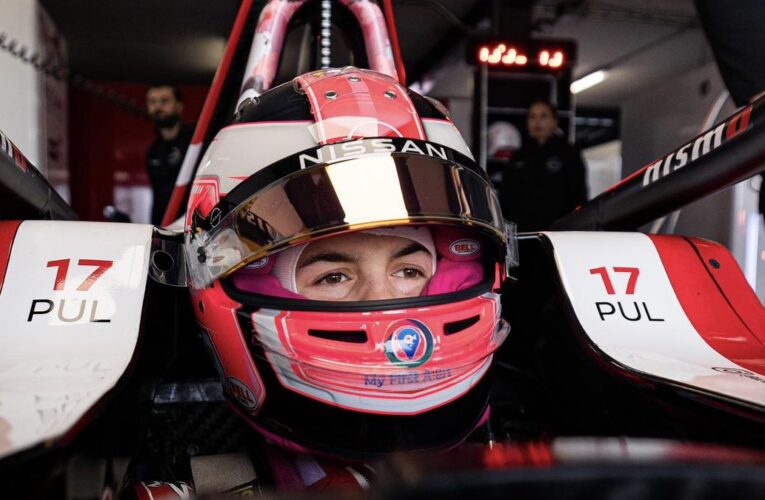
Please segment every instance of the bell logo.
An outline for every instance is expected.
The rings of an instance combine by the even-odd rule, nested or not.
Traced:
[[[241,405],[248,410],[253,410],[257,407],[258,402],[253,392],[249,387],[239,380],[233,377],[228,377],[227,382],[227,388],[230,395]]]
[[[478,241],[471,239],[462,239],[453,242],[450,246],[450,252],[456,255],[461,256],[468,256],[473,255],[479,252],[481,248],[480,244]]]

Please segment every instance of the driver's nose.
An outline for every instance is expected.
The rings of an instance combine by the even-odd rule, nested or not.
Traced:
[[[367,279],[367,281],[359,296],[359,300],[383,300],[396,298],[395,290],[394,290],[385,276],[375,276]]]

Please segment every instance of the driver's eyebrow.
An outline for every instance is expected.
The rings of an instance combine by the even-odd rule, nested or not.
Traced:
[[[391,257],[391,259],[395,259],[416,253],[421,251],[426,253],[430,256],[430,252],[422,245],[419,243],[415,242],[394,253]]]
[[[328,251],[326,252],[322,252],[307,258],[304,262],[299,265],[298,268],[303,268],[320,261],[325,261],[335,263],[358,263],[358,257],[339,252]]]

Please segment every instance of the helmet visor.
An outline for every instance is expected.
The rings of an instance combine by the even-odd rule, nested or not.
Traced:
[[[207,219],[195,218],[186,246],[188,271],[194,287],[204,287],[213,281],[227,276],[241,267],[291,245],[305,243],[315,238],[341,232],[411,224],[459,224],[482,230],[508,249],[508,231],[494,190],[483,172],[467,157],[446,147],[423,141],[384,138],[352,141],[327,146],[299,154],[265,168],[242,183],[211,211]]]

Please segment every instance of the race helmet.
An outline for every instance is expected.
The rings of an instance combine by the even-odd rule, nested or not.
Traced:
[[[510,329],[502,319],[498,288],[515,259],[514,226],[503,220],[495,192],[441,105],[411,91],[386,75],[350,67],[312,72],[269,90],[239,109],[233,123],[220,131],[206,152],[194,181],[187,211],[185,251],[195,313],[233,408],[271,441],[297,450],[351,458],[366,458],[390,452],[436,449],[460,443],[488,414],[489,373],[493,356]],[[304,296],[295,285],[295,271],[305,248],[350,234],[399,237],[419,245],[433,258],[427,284],[418,295],[377,300],[317,300]]]
[[[496,121],[488,127],[487,136],[487,153],[490,159],[510,159],[515,151],[519,150],[522,144],[521,134],[516,126],[507,121]]]

